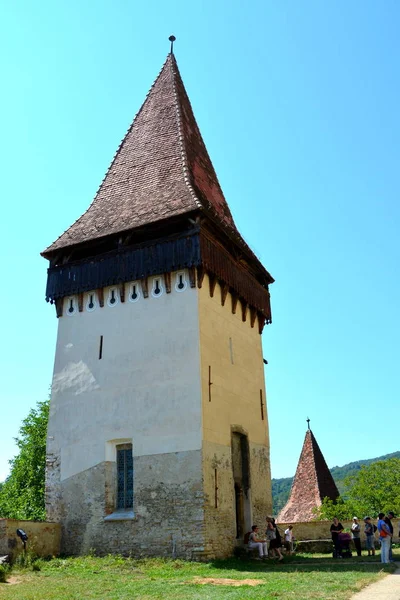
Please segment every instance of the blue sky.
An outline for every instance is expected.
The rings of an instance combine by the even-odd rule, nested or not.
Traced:
[[[57,325],[54,308],[45,303],[46,261],[38,255],[88,207],[119,143],[166,58],[169,34],[177,35],[176,56],[196,117],[239,230],[277,281],[271,287],[273,322],[263,333],[271,439],[272,474],[276,477],[293,475],[305,434],[307,415],[329,466],[398,451],[400,302],[398,229],[399,225],[399,81],[400,45],[398,33],[400,6],[396,1],[208,1],[189,3],[182,0],[141,3],[122,1],[59,2],[19,0],[0,6],[0,54],[3,58],[0,127],[2,277],[0,362],[2,370],[0,436],[0,481],[6,476],[20,422],[37,401],[47,397],[51,380]]]

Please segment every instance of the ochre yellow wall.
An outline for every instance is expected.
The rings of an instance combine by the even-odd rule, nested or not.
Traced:
[[[272,512],[268,426],[261,337],[259,333],[257,319],[252,329],[248,310],[246,322],[242,322],[242,310],[239,301],[236,308],[236,314],[232,314],[232,299],[229,293],[226,298],[225,305],[221,305],[221,292],[219,284],[216,285],[213,298],[210,297],[208,276],[206,275],[199,293],[199,316],[202,386],[203,478],[204,476],[206,545],[205,553],[222,556],[231,553],[236,543],[234,487],[231,458],[231,440],[232,428],[239,428],[248,435],[250,454],[251,510],[246,519],[246,529],[255,521],[264,529],[266,515]],[[218,476],[218,507],[215,509],[215,468]],[[261,417],[260,390],[262,390],[264,409],[264,421]],[[211,403],[209,399],[209,366],[211,366]],[[229,337],[232,341],[233,363],[232,365]]]
[[[45,557],[58,555],[60,551],[61,531],[61,526],[57,523],[44,522],[26,521],[7,519],[0,519],[0,553],[9,554],[14,558],[23,551],[23,544],[20,538],[16,534],[16,529],[23,529],[28,536],[27,549],[35,555]]]

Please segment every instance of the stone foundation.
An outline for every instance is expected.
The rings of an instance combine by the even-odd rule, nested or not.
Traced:
[[[57,507],[48,507],[51,514],[59,516],[62,526],[62,552],[68,554],[84,554],[94,549],[99,555],[115,552],[137,556],[163,556],[195,559],[204,551],[204,516],[201,474],[201,451],[193,451],[158,455],[134,457],[134,498],[133,517],[125,520],[112,520],[112,502],[116,492],[112,483],[114,464],[105,462],[60,482],[58,494],[61,499]],[[53,480],[58,481],[55,474]],[[105,520],[108,515],[111,520]]]

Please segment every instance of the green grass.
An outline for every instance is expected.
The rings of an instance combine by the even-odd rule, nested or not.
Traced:
[[[362,557],[363,564],[358,558],[336,561],[325,555],[300,555],[285,558],[285,564],[277,564],[273,561],[262,562],[234,559],[204,563],[193,563],[177,560],[151,559],[135,560],[113,555],[101,558],[93,556],[70,558],[57,558],[49,561],[39,560],[33,563],[38,570],[16,568],[11,572],[10,583],[0,584],[1,599],[36,600],[179,600],[227,599],[232,600],[252,599],[341,600],[347,599],[362,587],[377,580],[386,573],[394,570],[392,565],[387,565],[383,571],[377,557],[366,565],[367,557]],[[201,585],[195,582],[195,578],[226,578],[235,580],[252,579],[262,580],[262,585],[234,587],[227,585]]]

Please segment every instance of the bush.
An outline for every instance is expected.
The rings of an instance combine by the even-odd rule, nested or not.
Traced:
[[[7,565],[0,565],[0,583],[6,583],[8,574],[10,569],[9,568]]]

